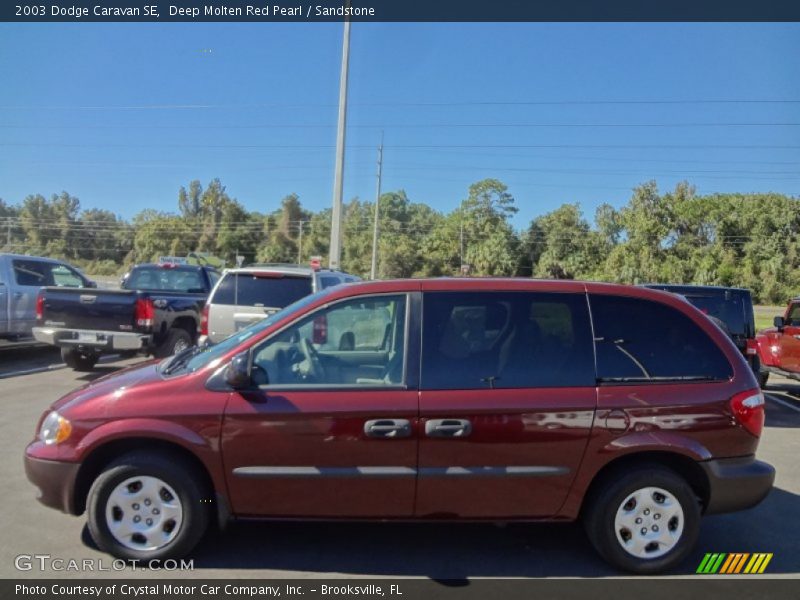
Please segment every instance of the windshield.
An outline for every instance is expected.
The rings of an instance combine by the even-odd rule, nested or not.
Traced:
[[[277,312],[241,330],[217,344],[196,349],[181,369],[177,369],[173,371],[194,372],[221,358],[247,340],[257,335],[292,312],[297,311],[311,304],[320,298],[330,293],[329,291],[321,291],[315,294],[305,297]]]

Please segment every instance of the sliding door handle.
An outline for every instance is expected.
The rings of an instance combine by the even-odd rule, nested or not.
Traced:
[[[467,437],[472,432],[472,426],[470,421],[465,419],[432,419],[425,422],[425,432],[428,437],[457,438]]]
[[[411,435],[411,425],[409,420],[405,419],[377,419],[364,422],[364,432],[368,437],[390,439],[394,439],[408,437]]]

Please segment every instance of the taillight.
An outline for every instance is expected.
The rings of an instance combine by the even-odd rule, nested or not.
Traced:
[[[37,296],[36,303],[36,310],[35,308],[36,319],[40,321],[43,320],[44,306],[44,297],[41,291]]]
[[[152,300],[148,298],[140,298],[136,300],[135,311],[135,315],[136,325],[139,327],[152,327],[154,324],[155,308]]]
[[[200,335],[207,336],[208,334],[209,306],[205,305],[202,310],[201,314],[200,325]]]
[[[758,344],[756,340],[749,337],[746,341],[746,355],[753,356],[758,354]]]
[[[761,435],[765,419],[765,401],[763,393],[758,388],[737,394],[731,398],[730,405],[735,418],[747,431],[757,437]]]

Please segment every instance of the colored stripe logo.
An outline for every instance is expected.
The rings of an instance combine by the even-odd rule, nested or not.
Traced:
[[[762,574],[773,557],[773,553],[706,553],[696,571],[699,574]]]

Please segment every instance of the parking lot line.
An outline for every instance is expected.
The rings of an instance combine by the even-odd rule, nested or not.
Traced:
[[[767,399],[777,403],[796,412],[800,412],[800,407],[790,402],[783,400],[779,398],[774,395],[766,393],[765,396]]]

